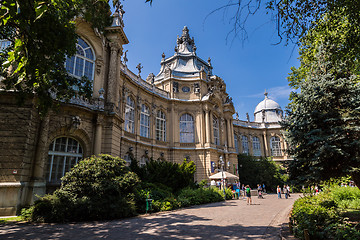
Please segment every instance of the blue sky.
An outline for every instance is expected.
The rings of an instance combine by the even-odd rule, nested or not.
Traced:
[[[143,0],[125,0],[123,3],[125,12],[124,19],[125,26],[124,30],[130,42],[129,44],[124,46],[124,50],[128,50],[128,68],[137,74],[136,66],[141,63],[143,67],[141,75],[144,80],[150,72],[155,74],[159,72],[162,52],[168,57],[173,56],[177,35],[181,35],[183,27],[187,25],[191,37],[194,37],[198,56],[205,60],[212,58],[213,73],[223,79],[227,85],[227,91],[233,99],[234,105],[241,119],[245,120],[247,111],[253,122],[253,112],[257,104],[263,100],[265,88],[269,93],[269,97],[278,102],[283,109],[289,103],[288,98],[290,91],[286,77],[290,71],[290,67],[299,65],[297,48],[293,45],[285,46],[284,43],[277,45],[278,39],[274,23],[270,21],[270,16],[263,11],[249,18],[247,28],[248,38],[245,42],[230,36],[226,39],[227,34],[231,31],[232,27],[228,20],[233,16],[231,8],[228,12],[220,11],[207,15],[229,1],[211,0],[154,0],[152,7]]]

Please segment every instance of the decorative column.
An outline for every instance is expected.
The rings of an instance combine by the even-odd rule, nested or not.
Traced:
[[[205,131],[206,133],[206,143],[210,143],[211,139],[210,141],[210,122],[209,111],[207,108],[205,111],[205,125],[206,129],[205,127],[206,131]]]
[[[231,119],[233,118],[229,119],[230,123],[230,127],[231,137],[230,135],[231,139],[231,143],[233,148],[235,148],[234,133],[233,123],[233,119]]]
[[[263,135],[264,152],[264,157],[270,156],[272,154],[269,152],[267,139],[266,132],[264,132]]]
[[[227,137],[228,145],[229,149],[231,147],[233,147],[231,133],[230,119],[226,119],[227,127]]]
[[[99,155],[101,153],[102,135],[102,128],[104,117],[102,115],[98,115],[97,117],[96,124],[95,134],[94,149],[94,155]]]
[[[114,42],[110,42],[109,44],[110,48],[110,55],[109,72],[107,90],[107,101],[114,104],[117,104],[119,96],[118,97],[119,93],[119,87],[117,81],[117,65],[118,55],[120,47],[119,44],[118,44]]]

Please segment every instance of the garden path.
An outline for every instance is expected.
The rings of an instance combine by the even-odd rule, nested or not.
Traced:
[[[253,198],[254,205],[247,205],[245,200],[231,200],[223,202],[208,204],[169,212],[165,212],[148,215],[144,215],[132,218],[119,220],[95,222],[62,224],[30,224],[26,223],[8,224],[0,226],[0,239],[70,239],[74,240],[109,239],[134,239],[138,240],[159,239],[230,239],[234,240],[241,239],[280,239],[279,235],[281,224],[288,221],[288,214],[294,202],[301,194],[292,194],[291,198],[287,199],[278,199],[275,194],[264,195],[264,199]]]

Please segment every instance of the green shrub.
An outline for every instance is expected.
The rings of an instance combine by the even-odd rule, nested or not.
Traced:
[[[311,239],[326,239],[324,230],[326,225],[336,222],[337,218],[337,214],[334,208],[327,208],[319,204],[320,202],[315,199],[316,197],[309,196],[297,200],[294,204],[292,214],[292,218],[295,223],[293,228],[295,235],[300,238],[303,237],[303,233],[304,229],[308,229]]]
[[[180,193],[178,197],[178,201],[180,201],[182,207],[185,207],[193,205],[198,205],[208,203],[223,201],[224,199],[223,193],[217,188],[215,187],[211,187],[209,188],[203,188],[193,189],[189,188],[183,189]]]
[[[51,195],[46,195],[35,202],[31,213],[26,213],[27,216],[31,216],[31,221],[44,222],[61,222],[72,221],[95,220],[121,218],[135,215],[135,188],[139,181],[138,176],[130,171],[125,165],[125,161],[117,157],[113,157],[109,155],[100,155],[102,156],[88,158],[81,161],[70,171],[62,178],[62,186]]]
[[[351,200],[360,199],[360,192],[359,188],[355,187],[344,187],[336,186],[329,189],[330,192],[331,190],[331,198],[337,203],[339,203],[344,200]]]
[[[331,184],[324,187],[324,191],[317,195],[307,194],[302,198],[295,201],[291,217],[293,224],[293,229],[296,237],[303,239],[304,237],[304,229],[308,229],[311,239],[360,239],[360,232],[355,225],[348,221],[350,215],[358,216],[358,214],[350,214],[349,209],[360,209],[359,189],[348,187],[341,187]]]
[[[157,202],[162,202],[164,199],[173,197],[173,195],[170,188],[162,184],[158,184],[143,182],[138,185],[135,196],[136,208],[137,212],[140,213],[145,213],[146,211],[146,198],[154,200],[152,201],[154,202],[159,201]],[[158,210],[155,205],[155,209],[153,206],[153,211],[160,211],[161,206]]]
[[[151,161],[147,163],[142,171],[141,181],[146,182],[165,185],[169,187],[173,193],[175,193],[183,188],[195,185],[193,179],[194,174],[196,171],[196,167],[193,161],[187,162],[186,160],[181,164],[174,163],[163,161]]]
[[[227,188],[225,189],[226,199],[229,200],[233,198],[233,193],[231,189]]]
[[[175,198],[171,197],[172,198],[167,198],[163,200],[153,200],[152,205],[153,211],[157,212],[158,211],[168,211],[180,208],[181,207],[181,203],[176,200]]]

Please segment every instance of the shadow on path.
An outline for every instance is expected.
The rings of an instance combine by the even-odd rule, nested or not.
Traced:
[[[265,226],[243,226],[238,224],[222,226],[209,224],[210,219],[203,218],[192,215],[170,213],[165,219],[164,216],[154,216],[143,218],[135,218],[122,220],[98,222],[69,224],[32,224],[24,223],[9,225],[3,225],[0,231],[0,239],[94,239],[105,238],[108,239],[202,239],[280,239],[273,232],[278,230],[277,228]]]

